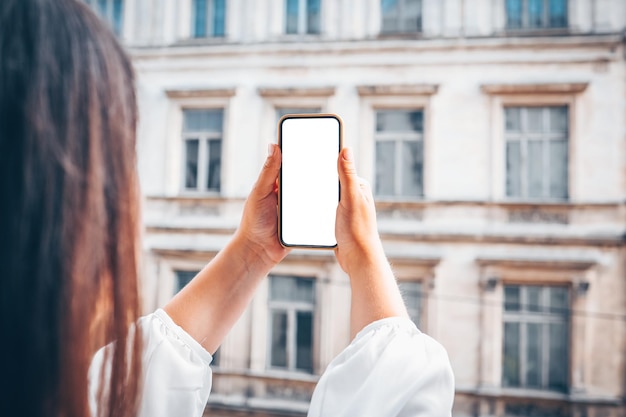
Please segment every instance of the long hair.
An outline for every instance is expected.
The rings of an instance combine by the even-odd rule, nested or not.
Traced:
[[[132,336],[132,327],[140,312],[138,293],[139,217],[135,142],[137,113],[133,70],[129,60],[110,29],[80,0],[0,0],[0,380],[0,416],[89,416],[88,371],[93,354],[102,345],[116,340],[109,352],[109,370],[103,373],[98,409],[100,415],[127,416],[135,415],[139,388],[141,338]]]

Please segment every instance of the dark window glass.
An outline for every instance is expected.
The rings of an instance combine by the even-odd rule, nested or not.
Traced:
[[[198,271],[177,271],[175,272],[176,278],[176,283],[177,285],[176,292],[178,292],[184,288],[193,278],[197,275]]]
[[[507,27],[513,29],[522,28],[522,0],[506,0]]]
[[[320,0],[307,0],[307,14],[306,18],[307,22],[307,34],[320,34]]]
[[[519,357],[520,359],[519,344],[519,323],[504,323],[504,341],[503,364],[503,386],[519,386],[520,382]]]
[[[299,7],[299,0],[286,0],[286,34],[298,34]]]
[[[206,20],[207,16],[207,0],[194,0],[194,9],[193,13],[194,19],[194,37],[199,38],[207,36],[206,30],[207,24]]]
[[[270,282],[270,296],[271,300],[282,301],[288,301],[312,303],[314,302],[314,279],[308,278],[298,278],[283,276],[273,276]]]
[[[186,156],[185,159],[185,188],[192,189],[196,189],[198,185],[197,183],[198,175],[198,164],[199,142],[197,139],[191,139],[185,141]]]
[[[225,34],[225,27],[226,9],[225,0],[214,0],[213,26],[213,36],[218,37],[223,37]]]
[[[271,317],[272,334],[271,343],[271,365],[275,367],[287,367],[287,314],[283,311],[273,311]]]
[[[380,141],[376,143],[376,170],[375,193],[379,196],[393,196],[395,193],[395,147],[395,143],[390,141]]]
[[[312,372],[313,370],[312,344],[313,336],[313,313],[310,311],[300,311],[296,313],[296,368],[308,372]]]
[[[207,183],[207,189],[213,191],[220,191],[221,175],[221,146],[222,142],[220,138],[215,140],[209,140],[207,149],[209,154],[207,159],[208,161],[208,166],[207,170],[208,174]]]

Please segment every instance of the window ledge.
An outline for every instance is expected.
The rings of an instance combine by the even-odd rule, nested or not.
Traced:
[[[590,395],[578,392],[567,393],[552,391],[521,388],[482,387],[476,388],[469,388],[457,387],[456,392],[460,394],[479,395],[488,397],[507,398],[516,398],[532,400],[547,400],[593,404],[620,405],[621,401],[619,397],[595,395]]]
[[[388,84],[384,85],[363,85],[357,86],[358,95],[362,97],[373,96],[404,96],[427,95],[433,95],[437,93],[438,89],[438,84]]]
[[[166,90],[165,92],[168,98],[173,99],[205,98],[219,97],[221,98],[234,96],[237,90],[233,87],[234,88],[206,89],[199,88],[197,89],[192,88],[180,89],[176,89]]]
[[[293,87],[279,88],[270,87],[262,88],[264,87],[258,89],[259,95],[264,98],[295,97],[329,97],[335,95],[335,87]]]
[[[318,382],[319,376],[317,375],[301,372],[271,369],[261,371],[248,369],[234,369],[214,368],[214,374],[221,376],[239,376],[248,377],[265,380],[287,380],[295,382],[312,383],[314,384]]]
[[[484,93],[494,95],[523,94],[577,94],[585,91],[589,84],[586,80],[581,82],[559,83],[531,83],[509,84],[482,84],[481,89]]]

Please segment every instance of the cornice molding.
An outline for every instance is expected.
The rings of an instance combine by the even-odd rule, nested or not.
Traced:
[[[554,83],[524,83],[516,84],[512,83],[508,84],[482,84],[481,89],[483,92],[491,95],[503,95],[526,94],[578,94],[585,91],[589,84],[588,82]]]

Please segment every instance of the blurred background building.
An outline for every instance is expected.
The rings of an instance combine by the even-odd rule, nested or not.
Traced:
[[[415,323],[447,348],[456,378],[455,416],[626,416],[626,81],[625,58],[626,0],[90,0],[91,4],[112,26],[128,48],[136,64],[140,105],[139,168],[144,196],[144,299],[146,312],[165,304],[225,243],[238,225],[243,203],[264,160],[268,142],[276,141],[276,123],[281,114],[297,112],[334,112],[344,118],[345,144],[354,148],[360,174],[372,183],[377,200],[380,232]],[[216,354],[213,388],[206,415],[221,416],[304,416],[315,383],[331,359],[349,343],[349,284],[330,251],[294,251],[261,285],[251,305]]]

